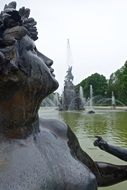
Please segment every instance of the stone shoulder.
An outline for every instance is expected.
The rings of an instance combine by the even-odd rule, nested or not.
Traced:
[[[68,128],[67,124],[61,121],[54,119],[40,119],[39,122],[41,131],[42,130],[49,130],[56,135],[63,138],[67,138],[67,134]]]

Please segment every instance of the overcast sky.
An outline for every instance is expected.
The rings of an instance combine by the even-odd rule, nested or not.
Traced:
[[[17,0],[17,8],[24,6],[31,9],[31,17],[34,17],[37,22],[38,34],[39,39],[36,42],[37,48],[44,54],[54,60],[54,66],[56,78],[59,82],[60,86],[57,91],[61,93],[63,89],[64,79],[68,68],[67,59],[68,55],[67,50],[67,40],[69,37],[72,58],[72,62],[74,78],[73,84],[78,84],[82,80],[87,77],[96,72],[104,75],[108,79],[111,73],[122,67],[127,59],[127,0]],[[12,1],[7,0],[0,0],[0,9],[3,9],[3,5]]]

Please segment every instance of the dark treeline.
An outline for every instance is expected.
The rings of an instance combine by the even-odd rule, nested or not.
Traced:
[[[108,98],[112,96],[112,91],[114,94],[117,101],[118,99],[117,104],[121,103],[119,104],[123,103],[123,105],[127,105],[127,60],[124,65],[125,66],[123,66],[115,72],[111,74],[110,79],[107,80],[105,76],[97,73],[95,73],[81,81],[76,87],[78,90],[80,85],[81,86],[82,86],[84,94],[84,97],[88,98],[89,97],[89,93],[90,85],[92,85],[93,89],[93,96],[98,98],[98,100],[101,98]]]

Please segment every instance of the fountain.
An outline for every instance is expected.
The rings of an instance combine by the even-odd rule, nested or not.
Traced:
[[[75,87],[72,81],[73,81],[73,77],[74,78],[72,74],[72,66],[70,67],[68,67],[67,74],[65,77],[64,85],[63,98],[63,110],[74,110],[76,109],[75,104],[72,104],[72,99],[73,101],[76,97]]]
[[[66,110],[64,111],[71,110],[84,110],[83,93],[82,95],[82,99],[80,96],[80,92],[76,92],[75,85],[74,87],[73,81],[74,77],[72,73],[72,66],[69,65],[72,65],[72,57],[70,45],[69,39],[67,39],[67,62],[68,66],[67,75],[65,77],[64,85],[64,89],[63,91],[61,105],[58,107],[60,107],[59,110]]]
[[[115,109],[116,107],[116,103],[114,93],[112,90],[112,108]]]
[[[90,87],[90,93],[89,104],[88,113],[90,114],[95,113],[93,106],[93,89],[91,84]]]
[[[79,96],[83,104],[84,106],[86,101],[85,99],[83,91],[83,87],[81,85],[79,88]]]
[[[57,107],[58,106],[59,106],[60,103],[59,98],[59,94],[56,92],[55,94],[54,92],[53,101]]]
[[[79,95],[79,93],[76,93],[75,87],[73,83],[73,77],[74,79],[72,72],[72,65],[71,67],[69,66],[67,71],[67,75],[65,77],[64,89],[62,99],[62,106],[60,106],[60,108],[62,107],[62,109],[59,110],[84,110],[84,105],[82,100]]]
[[[58,94],[58,93],[53,93],[51,94],[42,101],[41,106],[44,107],[58,107],[60,103],[59,101]]]
[[[4,9],[0,14],[0,190],[73,190],[97,190],[98,186],[109,186],[127,179],[127,166],[116,165],[94,161],[81,147],[76,136],[68,125],[56,119],[45,119],[38,114],[39,108],[42,100],[58,88],[58,83],[55,78],[51,66],[54,62],[36,49],[34,41],[38,39],[35,19],[29,18],[30,10],[27,8],[23,7],[17,11],[16,8],[16,2],[12,2],[5,6]]]
[[[107,98],[103,97],[100,96],[98,100],[97,98],[97,101],[95,100],[94,103],[99,106],[107,107],[108,106],[110,110],[111,108],[114,109],[116,108],[116,104],[118,109],[123,108],[127,109],[126,108],[126,105],[122,102],[120,100],[116,99],[114,95],[111,97],[105,97]],[[95,99],[95,97],[93,98]]]

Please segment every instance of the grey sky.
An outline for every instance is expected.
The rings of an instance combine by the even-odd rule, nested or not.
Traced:
[[[127,0],[17,0],[17,8],[24,6],[31,9],[31,17],[34,17],[37,22],[37,26],[39,34],[39,38],[36,42],[38,49],[47,56],[54,60],[53,68],[55,69],[56,79],[59,81],[60,85],[58,92],[62,92],[64,82],[64,78],[66,74],[67,67],[67,39],[70,38],[70,43],[72,55],[73,63],[74,84],[78,83],[85,78],[96,72],[104,75],[108,79],[111,73],[115,71],[121,67],[125,62],[127,58]],[[9,0],[1,0],[0,5],[0,9],[2,10],[5,3],[9,3]]]

